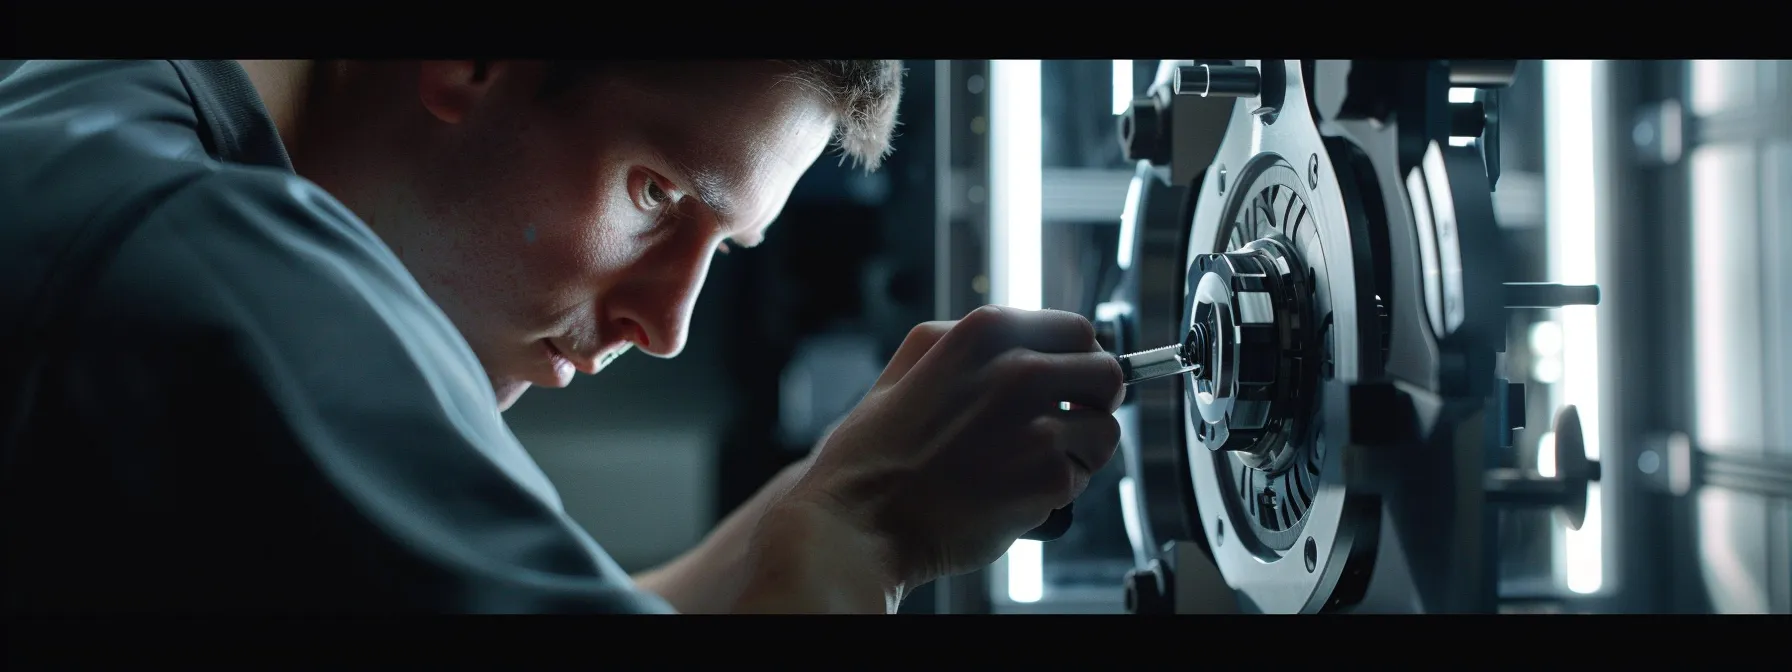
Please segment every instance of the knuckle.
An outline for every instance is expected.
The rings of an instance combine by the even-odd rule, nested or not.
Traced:
[[[975,309],[965,316],[960,322],[968,328],[975,330],[981,330],[993,327],[1004,321],[1006,312],[1004,308],[994,305],[985,305]]]
[[[1082,315],[1074,313],[1065,313],[1072,322],[1077,333],[1079,344],[1085,348],[1095,348],[1097,344],[1097,335],[1094,325]]]
[[[905,342],[917,342],[931,340],[951,329],[954,323],[949,321],[930,321],[918,324],[910,330],[905,338]]]
[[[1001,368],[1003,381],[1012,389],[1020,390],[1031,388],[1049,374],[1049,364],[1037,353],[1025,349],[1017,348],[1009,351],[1002,357],[1003,363]]]

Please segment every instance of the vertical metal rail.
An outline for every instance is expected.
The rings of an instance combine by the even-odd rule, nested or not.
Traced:
[[[939,197],[936,206],[935,319],[955,319],[987,301],[988,283],[987,253],[990,214],[985,204],[988,193],[988,61],[980,60],[936,60],[936,177]],[[991,612],[990,570],[984,569],[967,574],[938,580],[935,584],[936,613],[957,614]]]

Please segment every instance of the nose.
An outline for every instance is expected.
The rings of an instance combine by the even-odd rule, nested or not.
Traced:
[[[637,348],[655,357],[670,358],[679,354],[686,345],[691,315],[703,285],[716,248],[714,241],[698,241],[646,256],[628,270],[629,277],[614,287],[605,301],[608,307],[610,327],[623,337],[634,341]]]

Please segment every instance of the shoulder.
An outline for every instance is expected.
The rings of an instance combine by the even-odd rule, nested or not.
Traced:
[[[8,163],[4,174],[89,172],[94,179],[107,179],[91,166],[70,165],[55,159],[72,153],[90,161],[105,155],[127,160],[165,158],[194,160],[204,158],[203,144],[196,132],[199,122],[193,99],[178,69],[169,61],[25,61],[0,80],[0,135],[7,142],[9,157],[22,157],[29,160]]]
[[[295,336],[266,336],[286,342],[313,332],[335,339],[354,337],[373,347],[387,341],[400,341],[417,356],[428,356],[457,371],[479,368],[463,338],[380,239],[336,199],[303,178],[275,170],[228,166],[197,177],[151,208],[110,259],[99,288],[99,296],[115,303],[117,319],[137,319],[196,327],[263,328]]]
[[[212,167],[196,131],[196,115],[174,66],[164,61],[28,61],[0,80],[0,143],[6,159],[0,161],[0,202],[5,204],[5,226],[0,226],[0,310],[16,314],[60,294],[60,285],[88,270],[84,262],[103,253],[121,231],[137,223],[143,212]]]
[[[299,438],[303,444],[334,452],[339,447],[434,445],[443,451],[436,469],[477,474],[493,468],[552,509],[559,510],[560,496],[501,419],[489,381],[464,338],[372,231],[332,197],[304,179],[274,170],[227,167],[193,180],[153,208],[107,260],[89,291],[64,309],[72,323],[62,330],[89,352],[107,349],[106,335],[124,335],[136,358],[154,357],[160,376],[192,376],[194,371],[223,377],[222,387],[253,391],[262,407],[277,409],[295,431],[319,435]],[[382,454],[402,460],[401,450]]]
[[[369,404],[399,402],[370,390],[347,389],[381,380],[384,387],[430,398],[414,401],[493,417],[475,425],[502,430],[490,385],[465,339],[378,237],[333,197],[305,179],[275,170],[228,166],[198,177],[155,206],[113,254],[81,313],[81,322],[178,339],[199,334],[227,338],[244,361],[291,379],[309,394],[325,396],[351,394]]]
[[[97,102],[110,98],[124,105],[116,110],[120,115],[128,115],[134,106],[164,98],[177,106],[191,104],[180,75],[172,62],[164,60],[29,60],[11,62],[0,70],[4,85],[0,90],[16,107],[7,109],[8,117],[22,111],[28,115],[36,110],[67,110],[72,103]]]
[[[348,298],[403,310],[381,317],[430,323],[401,326],[439,328],[427,297],[377,236],[338,200],[307,180],[283,171],[223,164],[194,176],[142,211],[134,228],[121,244],[112,265],[121,273],[146,273],[194,282],[238,281],[220,291],[271,293],[267,298],[308,302],[303,297],[329,302]],[[262,285],[304,279],[304,286]]]

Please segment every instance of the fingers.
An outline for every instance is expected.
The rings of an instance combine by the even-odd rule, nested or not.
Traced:
[[[1009,322],[1017,332],[1016,337],[1018,347],[1044,352],[1088,352],[1100,350],[1094,327],[1089,320],[1075,313],[1053,310],[1015,311]]]
[[[968,350],[981,352],[989,356],[1017,347],[1043,352],[1087,352],[1099,349],[1093,325],[1085,318],[1074,313],[1052,310],[1031,311],[997,306],[985,306],[973,311],[957,323],[947,337],[957,348],[961,343]]]
[[[1071,464],[1077,467],[1085,485],[1089,477],[1107,465],[1114,454],[1120,439],[1120,426],[1114,416],[1109,412],[1092,409],[1076,409],[1043,417],[1057,425],[1057,443]]]
[[[1048,453],[1036,472],[1042,483],[1050,485],[1044,494],[1051,509],[1060,508],[1072,501],[1085,490],[1094,473],[1106,466],[1116,451],[1120,435],[1119,424],[1111,414],[1093,409],[1078,409],[1039,416],[1031,424],[1032,435],[1040,440],[1037,445]]]
[[[919,324],[911,330],[889,362],[874,386],[883,387],[893,383],[905,376],[953,327],[957,323],[950,321],[932,321]]]
[[[991,374],[1019,407],[1035,409],[1055,408],[1065,401],[1077,407],[1111,413],[1118,408],[1124,396],[1124,373],[1116,358],[1106,352],[1062,353],[1047,353],[1014,349],[990,365]]]
[[[916,326],[878,380],[878,386],[886,386],[903,378],[916,369],[925,369],[936,374],[954,375],[983,367],[988,362],[1014,350],[1027,350],[1049,353],[1073,353],[1100,352],[1093,325],[1080,315],[1055,310],[1032,311],[990,305],[981,307],[957,322],[931,322]],[[1104,406],[1105,401],[1090,405]]]

